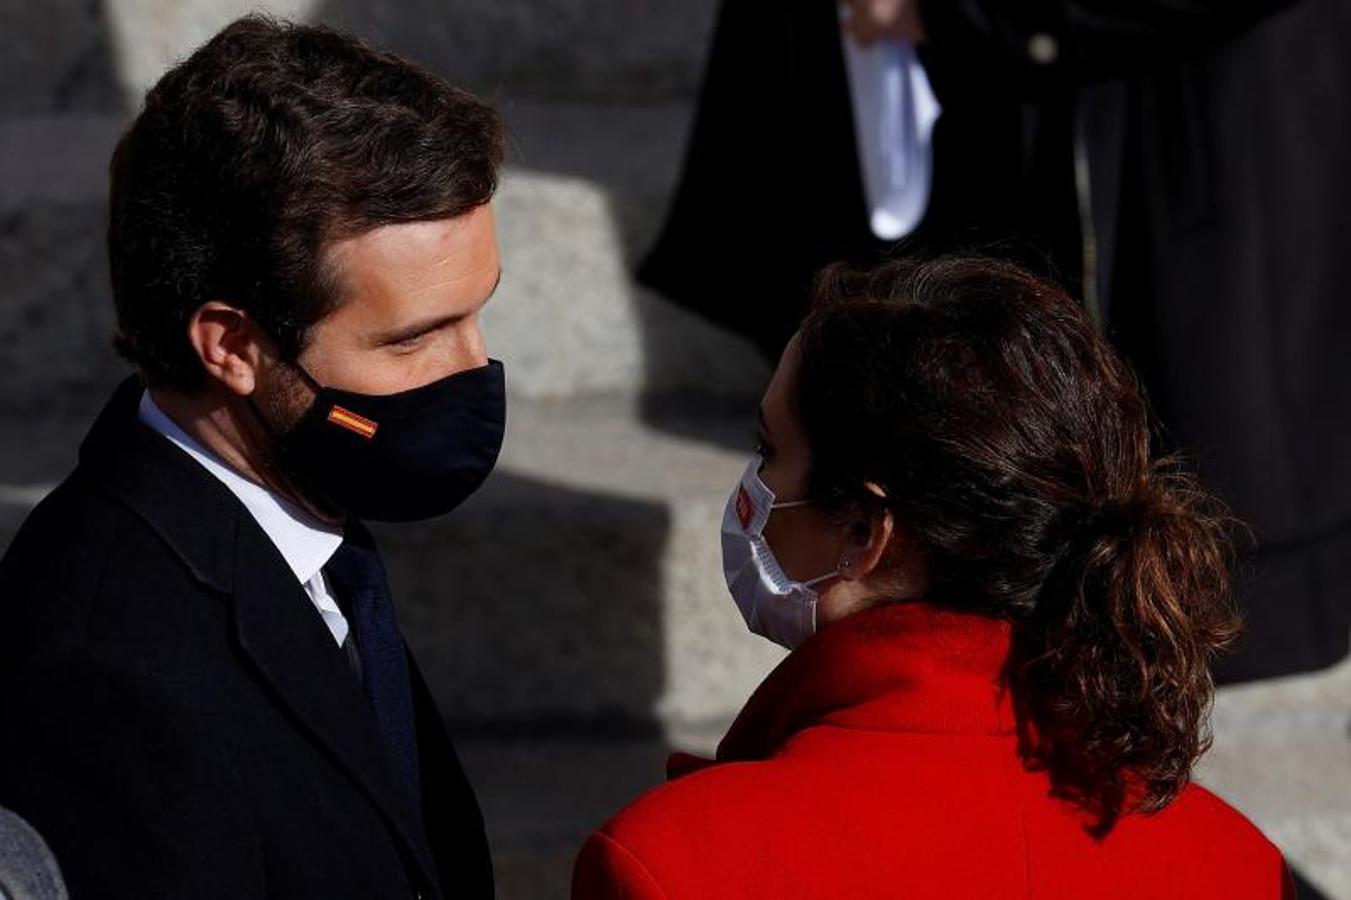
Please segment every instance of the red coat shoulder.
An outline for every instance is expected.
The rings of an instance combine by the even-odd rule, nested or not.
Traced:
[[[905,897],[909,900],[1034,898],[1038,900],[1156,898],[1281,900],[1288,880],[1280,853],[1242,815],[1200,787],[1191,786],[1170,806],[1154,815],[1127,815],[1104,838],[1082,811],[1056,796],[1047,773],[1023,766],[1012,707],[998,675],[1008,654],[1008,627],[999,621],[905,605],[862,612],[821,633],[788,656],[757,690],[719,747],[720,762],[698,769],[688,758],[675,760],[673,781],[651,791],[619,813],[588,841],[577,864],[573,897],[683,900]]]
[[[971,778],[957,785],[949,772],[926,791],[922,778],[867,777],[845,751],[829,760],[787,757],[760,762],[723,763],[686,775],[639,798],[590,838],[579,856],[574,875],[573,898],[646,900],[696,898],[891,897],[902,884],[908,897],[1157,897],[1275,900],[1294,897],[1281,853],[1243,815],[1201,787],[1191,786],[1170,807],[1153,816],[1126,816],[1105,840],[1088,836],[1081,819],[1051,797],[1037,774],[993,765],[986,754],[948,747]],[[918,753],[914,759],[894,759],[900,769],[914,762],[934,776],[938,773]],[[1001,782],[1011,785],[1007,794],[996,790]]]

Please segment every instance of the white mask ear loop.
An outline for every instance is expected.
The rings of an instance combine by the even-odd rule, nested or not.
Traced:
[[[841,560],[836,570],[806,581],[802,582],[803,586],[810,588],[827,580],[841,576],[844,572],[848,570],[852,564],[851,560],[847,558]]]
[[[848,557],[842,559],[836,570],[800,583],[805,587],[811,588],[832,578],[838,577],[851,566],[852,562]],[[797,508],[814,504],[816,501],[812,499],[799,499],[799,500],[776,502],[770,504],[770,510]]]

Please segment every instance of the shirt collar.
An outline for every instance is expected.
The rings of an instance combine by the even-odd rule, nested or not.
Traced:
[[[300,583],[305,584],[315,577],[338,549],[344,539],[342,529],[321,521],[278,494],[245,478],[204,447],[163,412],[146,390],[141,399],[138,414],[141,421],[184,451],[229,489],[244,506],[278,550]]]

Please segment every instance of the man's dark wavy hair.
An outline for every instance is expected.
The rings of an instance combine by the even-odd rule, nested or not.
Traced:
[[[186,337],[188,322],[202,303],[217,299],[244,310],[276,341],[283,358],[294,359],[303,350],[309,329],[341,302],[337,281],[326,261],[325,245],[387,224],[453,218],[486,203],[495,192],[504,145],[500,116],[493,108],[407,60],[326,28],[296,25],[253,14],[235,21],[162,77],[146,96],[143,110],[120,141],[112,158],[108,245],[118,328],[115,345],[151,385],[191,391],[203,385],[205,374]]]

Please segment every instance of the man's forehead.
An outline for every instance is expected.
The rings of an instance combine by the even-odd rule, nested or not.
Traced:
[[[434,268],[469,261],[491,247],[492,253],[496,253],[494,224],[491,204],[485,204],[461,215],[451,218],[386,224],[358,234],[333,241],[328,248],[329,255],[344,265],[370,263],[402,266],[412,264],[427,268]]]
[[[443,300],[452,300],[465,293],[464,300],[483,299],[496,283],[501,263],[490,206],[482,206],[457,218],[385,225],[358,235],[336,241],[329,247],[329,260],[348,297],[355,295],[395,295],[413,302],[422,294],[431,294]]]

